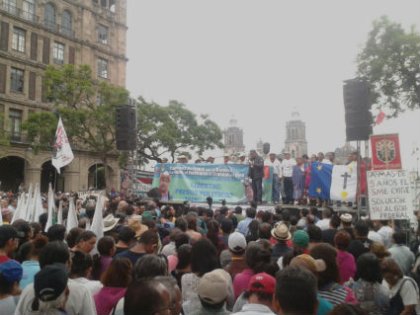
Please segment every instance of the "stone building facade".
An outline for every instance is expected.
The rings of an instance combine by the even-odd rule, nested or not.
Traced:
[[[286,123],[286,137],[284,151],[290,153],[293,158],[300,157],[307,153],[306,128],[305,123],[301,120],[299,112],[293,111],[291,120]]]
[[[26,187],[31,183],[40,182],[45,191],[48,181],[54,181],[57,189],[79,191],[98,184],[98,171],[101,167],[101,159],[93,153],[79,150],[73,146],[75,158],[71,164],[64,168],[62,174],[58,177],[51,165],[52,152],[34,152],[27,141],[22,125],[31,112],[51,110],[51,104],[47,103],[43,87],[43,73],[48,65],[73,64],[77,65],[86,64],[92,68],[94,79],[105,80],[114,85],[124,87],[126,78],[126,10],[126,0],[0,0],[0,114],[4,117],[2,128],[9,133],[11,143],[7,146],[0,146],[0,173],[1,189],[15,189],[23,182]],[[109,156],[108,182],[114,187],[119,188],[119,170],[116,156]]]

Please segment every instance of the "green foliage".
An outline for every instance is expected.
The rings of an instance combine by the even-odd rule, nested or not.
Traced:
[[[115,151],[115,107],[126,103],[128,99],[128,93],[125,89],[113,86],[103,81],[96,81],[92,79],[92,72],[89,66],[85,65],[77,67],[73,65],[66,65],[57,68],[50,65],[45,72],[45,82],[49,100],[54,103],[54,108],[60,115],[73,148],[84,149],[98,153],[105,159],[107,154]],[[35,147],[51,147],[51,142],[54,138],[57,121],[52,112],[38,113],[28,120],[25,127]]]
[[[216,123],[212,121],[203,115],[197,118],[197,116],[185,107],[185,105],[176,101],[170,101],[168,106],[161,106],[153,102],[149,103],[140,97],[137,104],[138,113],[137,117],[138,121],[138,148],[137,153],[141,158],[141,162],[146,162],[150,160],[159,161],[163,155],[169,154],[174,162],[175,156],[184,151],[190,150],[195,152],[200,155],[206,150],[213,149],[217,147],[222,148],[222,132]]]
[[[5,129],[5,120],[4,113],[0,113],[0,145],[2,145],[6,146],[10,145],[10,141],[9,136]]]
[[[31,145],[35,152],[38,152],[40,149],[47,150],[51,148],[54,142],[54,138],[55,132],[57,125],[58,120],[55,114],[51,112],[33,112],[35,113],[30,113],[28,119],[23,123],[22,128],[27,131],[27,135],[28,139],[31,143]]]
[[[385,16],[373,23],[373,28],[369,34],[368,39],[365,46],[357,58],[359,75],[367,80],[371,84],[373,91],[373,100],[377,107],[382,108],[387,108],[391,117],[396,117],[400,113],[408,109],[412,110],[420,107],[420,35],[413,27],[407,32],[400,24],[392,22]]]

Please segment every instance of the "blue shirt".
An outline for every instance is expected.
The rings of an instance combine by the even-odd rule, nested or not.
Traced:
[[[19,284],[21,289],[23,290],[26,286],[34,282],[34,275],[40,271],[39,261],[30,260],[28,261],[24,261],[21,266],[22,266],[23,271],[22,278]]]
[[[245,236],[248,234],[249,229],[249,225],[252,221],[254,219],[247,217],[246,218],[238,223],[238,227],[237,228],[238,232],[239,232]]]

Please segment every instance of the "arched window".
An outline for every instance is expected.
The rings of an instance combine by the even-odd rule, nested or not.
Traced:
[[[63,34],[70,36],[72,35],[72,13],[67,10],[65,10],[62,15],[62,19],[61,28]]]
[[[48,29],[52,30],[56,30],[56,10],[53,4],[49,3],[48,2],[45,6],[44,15],[44,24]]]

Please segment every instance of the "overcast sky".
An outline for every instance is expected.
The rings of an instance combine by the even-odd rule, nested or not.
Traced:
[[[293,109],[297,108],[306,124],[309,153],[332,150],[345,144],[344,107],[342,97],[342,81],[354,77],[356,69],[355,60],[365,42],[373,20],[385,15],[407,27],[414,24],[420,31],[420,1],[401,1],[372,0],[332,1],[228,0],[147,0],[128,0],[128,47],[127,86],[133,97],[142,96],[163,105],[174,99],[184,103],[189,109],[198,114],[207,114],[223,128],[227,128],[230,118],[235,117],[242,128],[247,149],[254,147],[259,138],[271,143],[272,151],[279,151],[284,148],[285,132],[285,122],[290,119]],[[399,132],[402,147],[404,167],[411,169],[415,167],[415,158],[411,154],[414,145],[420,145],[420,112],[416,111],[385,122],[374,129],[375,134]]]

